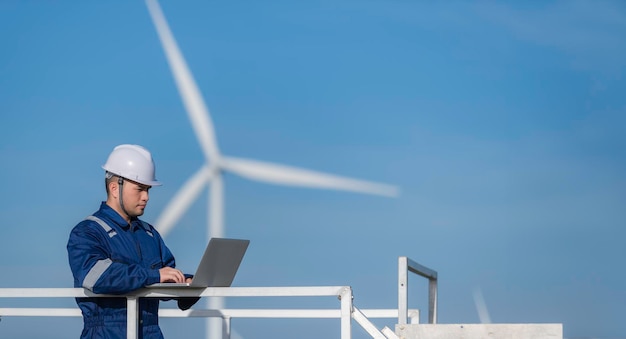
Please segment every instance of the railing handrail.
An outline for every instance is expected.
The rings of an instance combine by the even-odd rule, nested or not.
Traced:
[[[51,298],[74,297],[115,297],[127,299],[127,339],[134,339],[138,338],[138,324],[139,320],[138,303],[139,298],[209,297],[292,297],[315,296],[335,296],[340,300],[341,338],[346,339],[351,338],[352,300],[352,291],[350,286],[307,286],[305,287],[213,287],[196,289],[162,288],[140,289],[131,294],[119,295],[96,294],[82,288],[0,288],[0,298]],[[219,312],[221,310],[213,310]]]
[[[341,338],[351,338],[350,318],[354,318],[366,331],[374,337],[379,337],[384,334],[379,331],[364,317],[379,318],[394,318],[398,316],[398,310],[392,309],[369,309],[359,310],[352,305],[352,294],[350,286],[314,286],[310,287],[239,287],[195,289],[143,289],[129,295],[113,295],[95,294],[91,291],[80,288],[0,288],[0,298],[51,298],[74,297],[125,297],[129,300],[128,304],[128,319],[138,319],[136,303],[139,297],[162,297],[223,296],[239,297],[250,296],[337,296],[341,301],[341,309],[222,309],[218,310],[198,309],[183,311],[165,308],[159,310],[159,316],[168,317],[222,317],[229,328],[231,318],[341,318]],[[81,311],[77,308],[0,308],[0,316],[82,316]],[[137,323],[128,321],[127,326],[128,338],[137,338]],[[412,322],[419,322],[419,310],[409,310]],[[386,332],[387,337],[392,337],[393,333]],[[383,332],[391,330],[384,328]]]
[[[433,324],[437,324],[437,282],[438,276],[436,271],[422,265],[402,255],[398,260],[398,311],[399,315],[398,320],[398,324],[401,325],[407,324],[408,310],[408,271],[419,275],[429,280],[429,304],[428,313],[429,323]]]
[[[213,297],[217,296],[236,297],[259,296],[267,297],[294,296],[339,296],[347,290],[352,288],[349,286],[286,286],[282,287],[219,287],[197,288],[146,288],[138,290],[132,293],[116,295],[112,294],[97,294],[82,288],[0,288],[0,298],[31,298],[82,297],[122,297],[155,297],[159,298],[178,297]]]
[[[351,319],[353,318],[375,338],[396,337],[386,326],[381,333],[367,320],[367,316],[375,318],[387,318],[392,314],[397,314],[399,325],[407,324],[407,318],[411,318],[411,323],[419,323],[419,311],[408,309],[408,272],[414,273],[429,280],[429,308],[428,313],[429,323],[437,324],[437,272],[402,255],[398,260],[398,308],[397,313],[393,310],[360,310],[353,306],[351,286],[293,286],[271,287],[219,287],[179,289],[175,288],[159,288],[141,289],[125,295],[97,294],[82,288],[0,288],[0,298],[19,298],[108,297],[127,298],[127,319],[136,321],[127,321],[127,333],[129,339],[138,338],[138,298],[214,297],[300,297],[337,296],[341,303],[340,310],[324,309],[275,309],[195,310],[181,311],[173,309],[162,309],[164,317],[222,317],[229,329],[230,317],[264,317],[341,318],[341,339],[351,338]],[[58,310],[57,316],[73,316],[80,315],[79,310],[75,309],[17,308],[0,308],[0,315],[14,315],[35,316],[44,315],[41,311]]]

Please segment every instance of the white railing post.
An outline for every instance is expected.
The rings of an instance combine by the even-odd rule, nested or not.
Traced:
[[[408,307],[408,268],[407,257],[401,256],[398,261],[398,313],[399,311],[398,320],[398,325],[407,325]]]
[[[131,296],[127,296],[127,339],[134,339],[138,338],[138,323],[139,319],[138,310],[138,298]]]
[[[351,330],[352,308],[352,291],[350,287],[345,287],[341,293],[339,297],[341,301],[341,339],[351,339]]]
[[[433,324],[437,324],[437,284],[438,276],[437,272],[415,262],[404,256],[398,258],[398,280],[399,284],[398,295],[398,309],[399,313],[398,318],[398,324],[403,325],[407,324],[408,310],[408,271],[419,275],[429,280],[429,308],[428,315],[429,323]]]
[[[223,338],[226,339],[230,339],[231,337],[231,317],[227,316],[223,316],[222,319],[222,328]]]
[[[433,324],[437,324],[437,311],[438,313],[437,306],[438,303],[437,298],[438,298],[437,293],[437,280],[435,279],[429,279],[429,323]]]

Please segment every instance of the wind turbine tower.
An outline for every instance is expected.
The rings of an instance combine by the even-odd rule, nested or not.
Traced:
[[[342,190],[393,197],[398,196],[398,189],[393,186],[348,178],[299,168],[247,159],[225,156],[220,153],[208,109],[170,29],[157,0],[145,0],[165,53],[179,92],[204,156],[206,163],[185,182],[156,221],[156,227],[164,238],[170,232],[180,218],[197,198],[205,187],[209,185],[209,208],[208,237],[224,237],[224,202],[222,174],[227,171],[252,180],[275,184],[324,189]],[[222,328],[221,319],[213,318],[208,321],[208,338],[213,339],[222,339]],[[224,305],[223,298],[209,298],[209,309],[221,309]]]

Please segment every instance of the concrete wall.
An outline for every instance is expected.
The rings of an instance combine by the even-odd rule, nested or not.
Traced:
[[[563,339],[562,324],[409,324],[407,325],[396,325],[396,334],[402,339],[483,339]]]

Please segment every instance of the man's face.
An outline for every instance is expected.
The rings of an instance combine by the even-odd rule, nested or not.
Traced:
[[[137,217],[143,215],[145,209],[149,198],[149,191],[152,186],[145,185],[128,180],[125,180],[123,186],[123,199],[124,207],[126,211],[129,215],[129,217]]]

